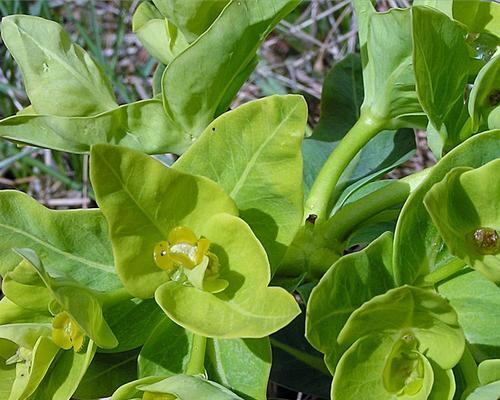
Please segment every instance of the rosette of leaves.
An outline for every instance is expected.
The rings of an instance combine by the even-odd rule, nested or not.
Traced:
[[[7,360],[6,365],[16,363],[16,375],[10,389],[5,390],[8,399],[43,398],[67,399],[75,392],[94,356],[97,347],[110,348],[117,346],[118,342],[103,317],[101,305],[96,293],[75,283],[59,277],[51,277],[45,270],[42,264],[34,252],[28,249],[15,250],[23,259],[18,266],[4,277],[2,289],[6,297],[0,302],[2,314],[0,330],[7,333],[1,337],[18,345],[14,355]]]
[[[380,398],[385,399],[409,398],[416,399],[452,399],[456,387],[451,370],[461,358],[464,348],[465,340],[454,309],[435,292],[411,286],[394,287],[392,272],[392,235],[384,234],[364,250],[342,258],[334,264],[311,293],[307,311],[306,335],[310,343],[325,354],[325,361],[333,375],[332,399]]]
[[[441,182],[435,184],[424,198],[424,203],[449,250],[452,254],[483,274],[496,283],[500,283],[500,212],[495,201],[490,200],[500,197],[500,183],[498,178],[500,171],[500,160],[496,159],[476,169],[469,167],[458,167],[451,170]]]
[[[233,200],[216,184],[206,178],[186,174],[164,166],[158,161],[136,151],[111,145],[95,145],[91,152],[91,177],[98,203],[108,222],[117,271],[124,285],[131,294],[140,298],[154,297],[168,316],[183,327],[203,336],[225,338],[248,337],[263,337],[283,327],[299,313],[298,306],[292,296],[283,289],[268,286],[270,279],[269,261],[262,246],[246,223],[237,216],[238,212]]]

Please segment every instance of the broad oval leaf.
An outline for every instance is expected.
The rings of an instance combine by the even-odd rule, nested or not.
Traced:
[[[265,400],[271,366],[271,349],[268,337],[260,339],[208,339],[206,351],[206,367],[209,379],[222,385],[235,393],[245,399],[256,400]]]
[[[386,13],[377,13],[373,7],[370,0],[355,0],[354,5],[359,21],[359,29],[360,45],[363,67],[364,99],[362,107],[362,113],[368,111],[378,117],[386,120],[392,128],[396,128],[412,126],[420,126],[425,120],[416,92],[412,58],[411,13],[410,9],[393,9]],[[387,38],[398,38],[391,41],[391,46],[387,46]]]
[[[500,323],[500,303],[499,288],[493,283],[475,271],[468,271],[458,275],[446,281],[438,286],[439,293],[450,301],[450,303],[457,313],[459,323],[463,330],[466,338],[476,359],[493,358],[500,358],[500,332],[497,328]]]
[[[231,1],[211,26],[190,46],[170,63],[163,74],[162,87],[165,111],[176,123],[178,129],[194,138],[198,137],[211,121],[217,116],[217,112],[225,111],[231,100],[227,94],[235,95],[234,81],[242,84],[250,72],[246,67],[253,62],[257,48],[274,26],[286,15],[296,7],[299,1],[295,0],[254,0],[250,1]],[[247,75],[243,79],[240,75],[244,70]]]
[[[190,43],[204,32],[214,21],[219,15],[230,0],[218,0],[214,1],[196,0],[152,0],[165,17],[179,28]]]
[[[168,152],[181,153],[189,146],[190,142],[185,134],[176,129],[174,124],[164,113],[161,100],[150,99],[123,105],[96,115],[88,117],[68,117],[53,115],[40,115],[29,112],[7,118],[0,121],[0,136],[6,139],[48,148],[75,153],[84,153],[89,151],[92,144],[107,143],[121,145],[136,149],[149,154],[155,154]]]
[[[61,351],[53,366],[44,377],[37,389],[31,396],[29,400],[66,400],[70,399],[76,390],[94,356],[96,348],[95,344],[90,340],[86,349],[87,350],[79,353],[72,351]]]
[[[485,385],[491,383],[495,381],[500,380],[500,359],[491,359],[489,360],[485,360],[479,364],[478,369],[478,377],[481,384]]]
[[[138,374],[139,378],[145,378],[151,376],[167,376],[186,373],[187,366],[192,354],[193,337],[193,333],[185,329],[178,325],[163,314],[163,320],[159,323],[150,331],[150,335],[141,350],[138,359]],[[161,353],[157,350],[161,348]]]
[[[247,222],[266,249],[273,271],[285,253],[302,221],[303,207],[303,192],[301,175],[302,161],[300,149],[307,119],[307,105],[301,96],[272,96],[250,102],[222,115],[209,125],[202,135],[174,165],[175,169],[193,174],[206,176],[219,184],[234,200],[240,212],[240,217]]]
[[[309,341],[314,347],[328,356],[329,368],[334,371],[335,365],[334,360],[340,358],[341,350],[337,342],[337,337],[351,314],[363,304],[375,296],[382,294],[394,286],[392,275],[392,236],[389,232],[377,239],[364,250],[340,258],[327,272],[313,290],[307,305],[306,336]]]
[[[458,257],[496,283],[500,283],[500,239],[497,232],[500,231],[500,214],[497,203],[491,200],[500,198],[500,183],[498,179],[500,172],[500,159],[496,159],[476,169],[465,167],[460,167],[452,169],[441,182],[434,185],[424,198],[424,203],[450,252]]]
[[[475,135],[454,149],[444,157],[432,169],[426,178],[410,196],[403,207],[396,229],[394,247],[394,277],[397,285],[408,284],[417,284],[423,281],[425,276],[437,268],[437,257],[443,246],[443,242],[424,205],[423,198],[433,185],[442,180],[452,168],[462,166],[476,168],[500,156],[500,130],[494,130]]]
[[[500,381],[496,381],[487,385],[479,387],[472,392],[465,400],[497,400],[500,393]]]
[[[458,323],[457,314],[445,299],[432,291],[408,286],[404,286],[390,290],[384,294],[376,296],[364,304],[351,314],[338,336],[338,343],[346,348],[354,343],[358,338],[375,333],[383,333],[388,336],[401,333],[410,332],[418,342],[418,351],[434,361],[443,369],[449,369],[455,366],[461,358],[465,344],[464,334]]]
[[[153,251],[156,244],[166,239],[173,228],[181,226],[191,227],[199,237],[198,229],[213,215],[219,212],[237,214],[237,210],[232,200],[214,183],[206,178],[188,175],[164,166],[158,161],[139,152],[121,147],[108,145],[95,145],[91,152],[91,179],[99,205],[108,222],[117,271],[124,285],[131,294],[140,298],[152,297],[157,287],[170,280],[168,272],[157,267],[153,257]],[[147,185],[143,182],[147,176]]]
[[[1,32],[4,42],[23,72],[24,82],[28,96],[36,113],[63,116],[85,116],[94,115],[112,109],[117,106],[110,83],[105,74],[92,58],[79,46],[72,43],[69,37],[58,23],[37,17],[24,15],[13,15],[2,18]]]
[[[169,317],[182,326],[200,335],[216,338],[258,338],[266,336],[285,326],[301,312],[293,296],[280,287],[267,287],[270,280],[270,271],[266,253],[248,226],[240,219],[228,214],[217,214],[205,225],[201,233],[213,243],[212,251],[216,254],[220,262],[221,277],[229,282],[229,286],[222,292],[214,294],[173,281],[165,283],[156,290],[155,299]]]
[[[438,156],[454,147],[472,134],[471,124],[464,100],[464,95],[468,81],[471,60],[465,40],[467,32],[460,25],[441,12],[425,7],[412,7],[412,14],[413,39],[414,45],[413,61],[415,72],[416,88],[420,102],[438,136],[433,137],[431,143],[433,151]]]
[[[434,373],[428,359],[420,353],[416,354],[422,366],[421,377],[422,381],[421,386],[417,392],[411,395],[402,393],[388,391],[383,378],[386,366],[386,360],[394,347],[396,340],[388,336],[382,336],[378,334],[364,336],[355,342],[343,355],[338,365],[332,384],[332,400],[339,400],[375,399],[392,400],[426,400],[431,392],[434,381]]]
[[[9,271],[15,268],[22,259],[10,250],[15,247],[31,248],[38,254],[42,262],[49,266],[48,272],[54,272],[68,276],[91,289],[104,291],[116,289],[122,286],[115,272],[111,246],[108,236],[106,220],[99,210],[85,210],[55,211],[47,209],[28,196],[20,192],[4,190],[0,192],[0,235],[2,239],[0,243],[0,275],[4,276]]]

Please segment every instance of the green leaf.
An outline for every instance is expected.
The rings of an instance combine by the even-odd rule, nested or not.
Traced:
[[[461,274],[439,285],[438,290],[441,295],[448,299],[458,315],[459,324],[463,328],[466,339],[471,345],[476,359],[493,358],[500,358],[500,333],[497,328],[500,323],[500,301],[499,290],[497,286],[477,272],[473,271]]]
[[[226,91],[234,92],[233,81],[242,79],[240,75],[254,59],[256,50],[273,27],[298,4],[298,0],[252,0],[251,2],[231,1],[216,20],[204,34],[168,65],[163,76],[162,88],[165,111],[176,123],[179,130],[188,134],[193,138],[198,137],[201,133],[216,116],[216,111],[220,109],[221,102],[227,103]]]
[[[99,206],[108,221],[117,271],[128,291],[136,297],[143,298],[152,297],[157,287],[170,280],[169,273],[156,266],[153,257],[153,250],[156,244],[166,239],[170,231],[175,227],[184,226],[191,228],[199,236],[199,230],[211,216],[219,212],[237,213],[234,203],[216,184],[206,178],[191,176],[169,168],[154,159],[136,151],[111,145],[95,145],[91,152],[91,179]],[[147,176],[148,184],[144,185],[144,176]]]
[[[481,384],[484,385],[491,383],[495,381],[500,380],[500,359],[489,359],[491,360],[486,360],[480,363],[478,367],[478,377]]]
[[[259,100],[250,102],[222,115],[210,124],[198,140],[174,165],[175,169],[197,175],[203,175],[217,182],[234,200],[240,212],[240,217],[247,222],[266,249],[273,271],[290,244],[302,220],[303,201],[301,171],[302,163],[300,148],[307,118],[307,105],[301,96],[272,96]]]
[[[422,379],[421,386],[414,395],[410,395],[396,391],[389,391],[384,378],[387,367],[386,357],[392,353],[398,341],[390,336],[382,336],[377,333],[359,338],[342,357],[338,365],[332,384],[332,398],[346,400],[364,399],[405,400],[426,400],[431,391],[434,379],[432,367],[426,357],[419,353],[414,355],[421,365],[422,370],[418,376]],[[392,375],[391,380],[405,378]],[[403,364],[399,373],[405,373]],[[403,382],[402,388],[406,387]]]
[[[28,368],[24,371],[24,365],[18,365],[16,369],[20,370],[16,379],[12,386],[12,390],[10,394],[9,400],[22,400],[30,398],[30,396],[37,388],[44,377],[47,373],[51,365],[61,349],[49,338],[41,335],[37,341],[33,349],[32,357]]]
[[[63,116],[85,116],[94,115],[112,109],[117,106],[109,80],[95,61],[79,46],[72,43],[69,37],[58,23],[37,17],[22,15],[13,15],[2,18],[1,33],[5,44],[20,67],[23,74],[24,82],[28,96],[36,113]]]
[[[352,313],[340,332],[337,340],[340,346],[349,347],[359,338],[377,333],[383,333],[388,336],[405,335],[407,331],[418,340],[418,351],[434,361],[443,369],[449,369],[456,365],[462,356],[465,344],[464,335],[458,323],[457,314],[445,299],[431,291],[409,286],[405,286],[389,290],[384,294],[376,296],[364,304]]]
[[[431,360],[429,360],[433,370],[434,374],[434,382],[431,393],[429,395],[428,400],[453,400],[456,390],[456,385],[453,370],[449,369],[446,370],[441,368],[441,367]]]
[[[2,276],[17,266],[21,258],[10,250],[14,247],[24,247],[33,249],[39,256],[42,262],[49,266],[48,273],[54,273],[63,274],[92,289],[105,291],[115,289],[122,286],[114,270],[114,265],[110,242],[108,238],[106,221],[100,211],[94,210],[53,211],[46,208],[28,196],[20,192],[4,190],[0,192],[0,235],[2,239],[0,243],[0,272]]]
[[[500,88],[498,84],[500,80],[500,52],[498,52],[478,73],[469,97],[468,109],[471,116],[474,129],[477,130],[484,123],[488,124],[489,129],[500,129],[500,124],[499,112],[500,108],[498,97],[500,96]]]
[[[147,377],[132,381],[123,385],[114,392],[111,398],[113,400],[132,400],[141,399],[144,393],[136,387],[146,384],[154,383],[162,380],[165,377]]]
[[[396,284],[400,285],[405,283],[412,284],[422,282],[425,276],[436,269],[443,242],[423,203],[423,198],[433,185],[443,179],[449,170],[455,167],[464,166],[476,168],[500,156],[500,129],[475,135],[443,157],[438,164],[434,166],[426,178],[410,196],[404,205],[396,228],[394,250],[394,272]]]
[[[453,0],[453,17],[467,26],[470,32],[478,33],[486,31],[500,37],[500,30],[499,26],[500,18],[500,5],[494,1],[466,0]]]
[[[207,30],[229,2],[229,0],[218,0],[214,1],[196,0],[152,0],[162,13],[166,17],[182,31],[188,41],[192,42],[206,30]]]
[[[452,169],[441,182],[434,185],[423,199],[427,209],[451,253],[496,283],[500,283],[500,239],[497,232],[500,232],[500,214],[496,203],[491,200],[500,198],[500,184],[498,180],[500,169],[500,159],[496,159],[476,169],[465,167],[460,167]]]
[[[199,399],[222,400],[242,400],[241,398],[219,384],[206,380],[200,377],[185,375],[176,375],[155,383],[139,386],[139,389],[146,392],[155,393],[161,393],[172,394],[177,397],[178,400],[192,400]]]
[[[167,20],[163,16],[152,3],[146,1],[140,4],[134,13],[132,22],[133,30],[141,42],[151,55],[165,65],[169,64],[178,54],[188,46],[188,43],[182,34],[178,31],[177,27]]]
[[[416,0],[413,2],[413,6],[426,6],[431,7],[437,9],[450,17],[452,17],[453,11],[452,11],[454,0]],[[468,0],[467,1],[470,3],[470,1]]]
[[[0,325],[0,338],[8,340],[14,343],[19,347],[23,347],[28,349],[33,350],[37,341],[40,336],[51,336],[51,327],[49,324],[31,323],[21,323],[19,324],[14,324]]]
[[[95,294],[89,290],[63,278],[56,278],[49,276],[40,260],[34,251],[27,249],[15,249],[16,253],[19,255],[35,269],[41,279],[49,290],[53,298],[64,311],[71,315],[83,331],[99,346],[105,348],[112,348],[118,346],[118,341],[104,319],[101,305]]]
[[[123,352],[137,348],[143,345],[149,337],[153,328],[164,318],[164,313],[153,299],[142,300],[134,298],[135,299],[126,300],[110,306],[105,307],[103,311],[104,318],[115,335],[119,343],[117,347],[108,350],[98,349],[99,352],[110,352],[114,353],[119,352]]]
[[[161,100],[150,99],[123,105],[108,111],[89,117],[67,117],[52,115],[37,115],[32,113],[13,116],[0,121],[0,136],[13,141],[75,153],[84,153],[89,151],[91,145],[102,143],[118,144],[139,150],[143,152],[153,154],[169,152],[176,153],[182,153],[190,143],[190,139],[175,127],[173,123],[164,113]]]
[[[0,325],[11,324],[38,323],[51,323],[52,317],[48,311],[42,312],[31,310],[24,308],[20,307],[11,301],[7,297],[3,297],[0,301]]]
[[[371,4],[370,0],[354,0],[354,6],[360,20],[360,45],[363,67],[364,99],[361,111],[370,113],[389,122],[389,126],[393,128],[412,126],[420,126],[425,119],[416,93],[412,56],[411,15],[410,9],[393,9],[385,13],[376,13]]]
[[[137,378],[137,350],[127,352],[111,354],[96,354],[82,379],[73,397],[77,399],[95,399],[99,398],[110,397],[118,387]]]
[[[389,232],[377,239],[364,250],[342,257],[330,268],[313,290],[307,306],[306,337],[313,346],[326,355],[329,368],[333,371],[341,353],[337,341],[337,337],[351,314],[365,302],[376,296],[384,293],[394,286],[392,275],[392,236]]]
[[[96,348],[93,342],[89,341],[86,351],[78,353],[73,351],[61,351],[53,367],[47,373],[35,392],[31,395],[30,400],[67,400],[72,397],[92,360]]]
[[[16,377],[16,368],[15,364],[9,365],[4,362],[16,354],[17,349],[16,345],[10,341],[4,339],[0,339],[0,396],[4,399],[8,399],[13,384]]]
[[[158,303],[170,318],[179,324],[199,335],[218,338],[257,338],[267,336],[288,324],[300,311],[293,297],[282,288],[267,286],[271,278],[266,253],[248,226],[239,218],[226,214],[219,214],[211,218],[201,232],[214,246],[210,248],[220,261],[221,277],[229,282],[229,286],[221,293],[213,294],[173,281],[165,283],[156,290],[155,297]],[[207,319],[207,315],[213,317]]]
[[[28,261],[22,260],[16,268],[5,275],[2,285],[2,291],[7,298],[19,306],[27,309],[48,313],[48,305],[52,299],[52,295],[36,271]]]
[[[465,38],[467,31],[444,14],[433,9],[422,7],[412,7],[412,19],[414,50],[413,61],[415,72],[416,88],[420,102],[429,119],[430,123],[440,136],[439,147],[432,150],[439,156],[454,147],[472,134],[467,108],[464,102],[464,97],[470,69],[471,60]]]
[[[500,381],[496,381],[489,384],[485,386],[480,387],[474,390],[465,400],[497,400],[500,393]]]
[[[163,320],[151,330],[149,338],[145,343],[139,355],[138,362],[138,377],[143,378],[150,376],[165,376],[186,373],[186,368],[191,357],[193,341],[193,333],[186,330],[178,325],[163,315]],[[161,348],[161,353],[157,350]]]
[[[271,349],[268,338],[260,339],[208,339],[206,350],[206,366],[209,379],[222,385],[243,398],[250,400],[265,400],[271,366]]]

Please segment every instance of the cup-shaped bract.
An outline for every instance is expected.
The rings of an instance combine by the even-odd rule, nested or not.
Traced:
[[[452,169],[441,182],[434,185],[424,199],[425,204],[434,222],[451,253],[495,282],[500,284],[500,208],[497,200],[500,195],[500,159],[496,159],[479,168],[461,167]]]
[[[456,313],[447,301],[432,291],[408,286],[393,289],[368,301],[351,314],[338,337],[338,343],[346,349],[337,366],[332,387],[332,397],[336,399],[374,398],[387,399],[428,399],[433,391],[447,393],[445,399],[452,399],[454,391],[453,375],[448,372],[460,361],[465,345],[464,335],[458,324]]]
[[[208,337],[263,337],[283,327],[298,314],[299,309],[293,297],[282,288],[268,288],[270,277],[269,263],[264,249],[247,224],[236,216],[238,212],[233,200],[214,182],[204,177],[191,175],[174,170],[139,152],[117,146],[97,145],[91,151],[91,176],[98,202],[108,222],[118,272],[125,286],[135,297],[148,298],[153,296],[170,318],[191,331]]]

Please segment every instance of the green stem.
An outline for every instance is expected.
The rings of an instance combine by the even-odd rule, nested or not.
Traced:
[[[352,160],[363,147],[387,125],[385,120],[374,116],[368,112],[363,112],[357,122],[343,138],[335,148],[323,166],[312,187],[305,205],[305,217],[307,218],[311,215],[316,215],[319,221],[327,218],[332,208],[333,200],[332,196],[336,186],[342,174]]]
[[[434,285],[448,278],[464,268],[466,263],[459,259],[455,259],[447,264],[433,271],[426,276],[425,275],[424,282],[425,284]]]
[[[331,218],[326,223],[325,228],[327,237],[332,240],[338,240],[339,243],[343,243],[358,226],[370,218],[389,208],[404,202],[410,193],[410,184],[400,181],[396,181],[358,200],[343,207]]]
[[[191,356],[186,368],[186,375],[199,375],[205,373],[205,367],[204,367],[206,347],[206,342],[207,338],[200,335],[194,334],[193,337]]]

